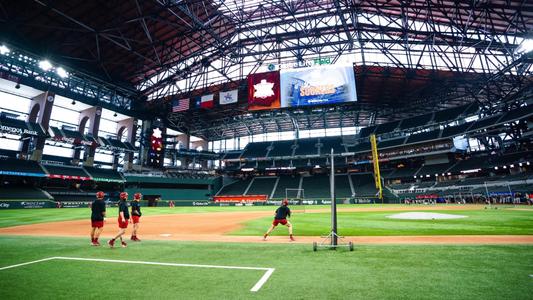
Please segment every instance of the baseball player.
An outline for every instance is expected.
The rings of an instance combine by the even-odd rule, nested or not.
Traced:
[[[127,243],[123,241],[122,237],[125,233],[128,226],[130,216],[129,213],[128,209],[127,204],[128,193],[124,192],[120,192],[119,209],[119,214],[118,219],[119,231],[117,235],[115,237],[108,241],[109,246],[113,249],[115,241],[119,237],[121,241],[121,245],[123,248],[127,247]]]
[[[276,210],[274,220],[271,226],[268,230],[264,235],[263,240],[266,240],[268,235],[273,231],[278,224],[280,224],[284,225],[288,227],[289,233],[290,241],[295,241],[294,237],[293,236],[292,224],[286,219],[291,216],[291,212],[288,206],[288,200],[284,199],[281,206]]]
[[[101,246],[98,240],[100,235],[103,230],[104,222],[104,218],[106,214],[106,208],[104,200],[105,193],[100,191],[95,194],[97,199],[92,202],[91,209],[92,213],[91,214],[91,242],[92,246]]]
[[[136,241],[138,242],[142,241],[137,237],[137,231],[138,231],[141,214],[140,201],[142,197],[142,193],[135,193],[134,196],[134,201],[131,202],[131,213],[133,226],[133,230],[131,238],[132,241]]]

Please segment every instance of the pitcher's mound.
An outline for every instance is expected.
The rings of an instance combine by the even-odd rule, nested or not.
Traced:
[[[464,218],[468,217],[463,215],[447,214],[439,213],[419,212],[408,212],[404,213],[400,213],[392,215],[387,216],[387,218],[396,219],[420,220],[424,220],[445,219],[455,219]]]

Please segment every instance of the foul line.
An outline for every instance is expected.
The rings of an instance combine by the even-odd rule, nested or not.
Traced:
[[[208,265],[189,264],[171,263],[156,262],[138,261],[104,259],[87,258],[69,257],[50,257],[42,259],[23,263],[4,267],[0,267],[0,271],[7,269],[14,268],[27,265],[32,264],[53,260],[63,260],[86,261],[117,263],[133,264],[156,265],[164,266],[187,267],[206,268],[227,269],[250,270],[254,270],[265,271],[262,277],[257,282],[250,290],[252,292],[257,292],[266,282],[275,270],[275,268],[250,267],[230,266]]]

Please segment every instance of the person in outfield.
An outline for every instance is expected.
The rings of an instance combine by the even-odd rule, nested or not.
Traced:
[[[125,233],[128,226],[130,216],[129,213],[128,209],[127,204],[128,193],[124,192],[120,192],[119,209],[119,214],[118,219],[119,231],[117,235],[115,237],[108,241],[109,246],[112,248],[114,247],[114,244],[117,238],[120,238],[121,244],[121,246],[125,248],[127,246],[126,242],[124,242],[122,237]]]
[[[274,220],[271,226],[268,230],[264,235],[263,240],[266,240],[268,235],[273,231],[278,224],[281,224],[287,226],[288,228],[289,233],[290,241],[294,241],[292,225],[286,218],[291,216],[291,212],[288,206],[288,200],[284,199],[281,206],[276,210]]]
[[[104,200],[105,193],[100,191],[95,194],[97,199],[92,202],[91,209],[92,213],[91,214],[91,244],[94,246],[101,246],[98,240],[100,235],[103,230],[104,222],[104,218],[106,214],[106,208]]]
[[[132,241],[136,241],[138,242],[142,241],[137,237],[137,232],[139,227],[139,223],[141,215],[140,201],[142,197],[142,193],[135,193],[134,196],[134,201],[132,201],[131,206],[131,214],[133,225],[133,230],[131,238]]]

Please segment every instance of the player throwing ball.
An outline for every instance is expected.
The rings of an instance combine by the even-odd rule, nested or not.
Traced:
[[[138,242],[142,241],[137,237],[137,231],[138,231],[141,214],[140,201],[142,197],[142,193],[135,193],[134,196],[134,201],[132,201],[131,206],[131,213],[133,225],[133,230],[131,238],[132,241],[136,241]]]
[[[97,199],[92,202],[91,209],[92,213],[91,214],[91,242],[93,246],[101,246],[98,240],[100,235],[103,230],[104,223],[104,219],[106,212],[106,208],[104,200],[105,193],[100,191],[95,194]]]
[[[113,249],[116,238],[120,238],[121,242],[121,246],[125,248],[127,246],[126,242],[123,241],[122,237],[125,233],[128,226],[130,216],[129,213],[128,209],[127,204],[128,193],[124,192],[122,192],[121,194],[120,192],[119,209],[119,214],[118,219],[119,231],[117,235],[112,239],[108,241],[109,246]]]
[[[264,235],[263,240],[266,240],[268,235],[273,231],[278,224],[281,224],[287,226],[288,228],[289,233],[290,241],[294,241],[295,240],[293,236],[292,224],[286,219],[291,216],[291,212],[288,206],[288,200],[284,199],[281,206],[276,210],[274,220],[271,226],[268,230]]]

